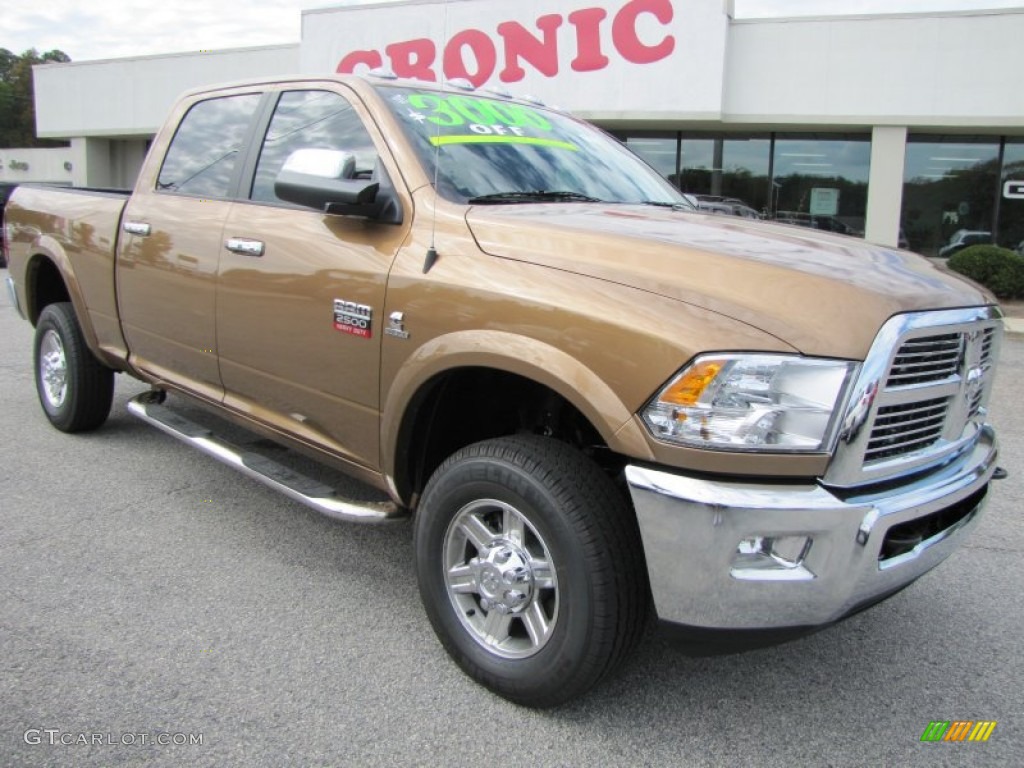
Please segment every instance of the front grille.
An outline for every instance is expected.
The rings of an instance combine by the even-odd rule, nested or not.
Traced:
[[[948,398],[937,398],[928,400],[899,405],[883,406],[879,408],[865,454],[865,461],[876,461],[923,449],[935,443],[941,438],[948,408]]]
[[[906,342],[901,346],[893,361],[887,381],[887,387],[905,386],[940,381],[957,374],[962,356],[963,334],[959,333],[944,334],[914,339]]]
[[[991,327],[984,329],[981,359],[982,363],[987,363],[991,361],[993,353],[995,337],[995,329]]]
[[[828,486],[850,488],[875,483],[930,467],[968,447],[983,431],[1001,339],[1001,315],[995,307],[914,312],[892,317],[881,328],[850,391],[841,425],[835,454],[824,479]]]

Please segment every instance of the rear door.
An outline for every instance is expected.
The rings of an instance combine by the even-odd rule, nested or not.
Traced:
[[[217,305],[217,343],[227,405],[312,444],[325,447],[359,465],[375,469],[379,463],[380,355],[386,282],[391,263],[409,228],[408,212],[400,224],[388,224],[357,217],[330,214],[285,203],[274,194],[274,179],[289,155],[299,149],[343,150],[356,155],[355,177],[369,177],[379,162],[390,163],[385,144],[360,102],[348,96],[347,89],[296,85],[278,93],[257,158],[252,159],[251,184],[240,196],[248,199],[232,206],[226,222],[220,260]]]
[[[240,184],[241,158],[248,134],[253,130],[262,94],[242,91],[180,104],[177,127],[160,168],[148,164],[123,215],[116,275],[119,314],[133,365],[163,380],[215,401],[221,399],[223,392],[217,360],[216,319],[216,280],[222,249],[222,232],[231,202]]]

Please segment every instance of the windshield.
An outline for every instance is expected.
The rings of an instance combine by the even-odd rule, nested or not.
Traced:
[[[437,157],[437,189],[442,196],[459,203],[502,204],[525,202],[587,202],[642,203],[692,207],[664,178],[625,147],[595,127],[559,113],[503,99],[486,98],[472,93],[424,91],[408,87],[381,86],[377,88],[401,123],[427,172],[433,179]]]

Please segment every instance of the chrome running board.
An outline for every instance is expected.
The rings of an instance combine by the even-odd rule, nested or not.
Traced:
[[[404,511],[391,502],[365,502],[346,499],[335,489],[297,472],[263,455],[241,449],[215,436],[211,430],[192,421],[158,402],[161,393],[147,392],[129,401],[127,406],[130,413],[166,433],[259,481],[279,492],[330,517],[351,522],[370,523],[386,522],[404,517]]]

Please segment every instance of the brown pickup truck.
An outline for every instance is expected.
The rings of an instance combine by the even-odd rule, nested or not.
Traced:
[[[661,622],[704,642],[795,634],[826,626],[905,587],[949,555],[977,523],[996,467],[996,438],[985,417],[1002,330],[999,310],[987,294],[910,254],[808,229],[701,214],[658,174],[601,131],[557,111],[506,95],[375,77],[331,77],[246,82],[185,94],[154,141],[134,192],[20,187],[8,207],[9,290],[18,309],[36,328],[34,373],[43,410],[54,426],[69,433],[100,427],[111,409],[114,372],[128,373],[153,387],[128,405],[133,414],[307,504],[342,519],[372,523],[412,514],[418,583],[427,614],[446,650],[471,677],[513,701],[546,707],[579,696],[634,649],[653,611]],[[241,449],[163,402],[168,391],[209,407],[222,417],[347,472],[385,492],[390,502],[358,503],[270,458]]]

